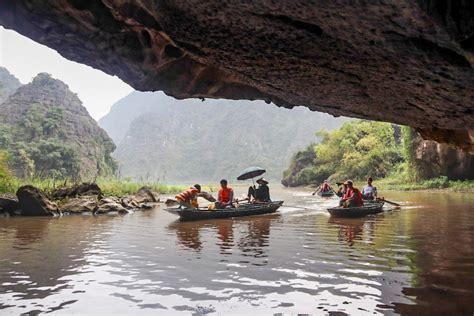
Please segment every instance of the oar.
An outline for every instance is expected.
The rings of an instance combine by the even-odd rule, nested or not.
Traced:
[[[381,199],[382,198],[377,198],[377,200],[385,202],[389,204],[393,204],[392,205],[400,207],[401,205],[397,203],[387,200],[383,198]]]

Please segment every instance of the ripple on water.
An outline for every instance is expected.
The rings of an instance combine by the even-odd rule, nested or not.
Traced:
[[[409,206],[399,211],[353,220],[330,218],[324,209],[338,201],[318,199],[302,191],[281,191],[288,207],[282,208],[281,214],[242,219],[183,223],[176,222],[173,216],[158,209],[123,217],[69,217],[50,219],[0,219],[0,315],[14,315],[25,313],[50,312],[54,314],[157,314],[263,314],[294,313],[327,314],[332,311],[350,314],[382,314],[392,311],[406,314],[442,312],[446,314],[474,313],[474,297],[473,270],[474,264],[472,199],[463,196],[456,200],[426,194],[386,197],[394,201],[404,200]],[[290,205],[300,206],[307,209],[299,209]]]

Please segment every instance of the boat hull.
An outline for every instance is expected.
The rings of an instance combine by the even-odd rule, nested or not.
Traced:
[[[321,191],[317,193],[320,197],[331,197],[335,194],[331,191],[327,192],[321,192]]]
[[[276,212],[279,207],[283,204],[283,201],[276,201],[264,205],[260,204],[253,204],[243,205],[237,208],[233,208],[210,210],[181,209],[167,209],[168,212],[178,215],[180,217],[180,221],[194,221],[198,220],[219,219],[237,217],[260,215],[266,214],[270,214]]]
[[[368,204],[361,207],[354,207],[346,208],[340,207],[328,208],[327,210],[332,216],[339,217],[362,217],[368,215],[380,213],[383,211],[383,207],[384,203],[373,203]]]

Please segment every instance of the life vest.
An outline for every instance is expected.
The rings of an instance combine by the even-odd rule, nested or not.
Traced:
[[[351,189],[349,188],[346,193],[346,198],[350,198],[353,197],[355,205],[359,206],[363,206],[363,197],[361,193],[357,188],[353,188]]]
[[[225,204],[229,203],[233,194],[233,192],[232,188],[228,187],[226,189],[222,188],[219,190],[218,197],[218,201]]]
[[[321,188],[321,191],[324,192],[329,192],[331,189],[330,185],[328,183],[324,183]]]
[[[181,201],[191,203],[192,201],[192,200],[196,199],[196,195],[199,191],[196,188],[192,187],[191,188],[175,196],[176,199]]]

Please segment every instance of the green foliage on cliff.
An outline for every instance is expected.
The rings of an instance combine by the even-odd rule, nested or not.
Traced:
[[[317,184],[332,176],[341,179],[362,179],[370,175],[377,178],[387,177],[404,160],[402,150],[392,125],[387,123],[360,120],[345,123],[341,128],[332,132],[320,131],[316,134],[322,138],[322,143],[310,146],[303,151],[296,154],[293,158],[289,169],[285,171],[282,183],[287,186]]]
[[[60,81],[52,78],[47,74],[38,74],[31,83],[19,88],[0,106],[0,110],[4,115],[0,116],[0,147],[9,154],[9,165],[15,176],[25,179],[39,178],[68,179],[77,180],[81,179],[90,180],[99,176],[111,176],[116,168],[116,164],[111,155],[115,148],[113,142],[89,115],[76,95],[70,91],[66,85]]]
[[[0,193],[2,193],[10,191],[11,185],[12,185],[13,177],[8,167],[8,155],[5,151],[0,151]]]

